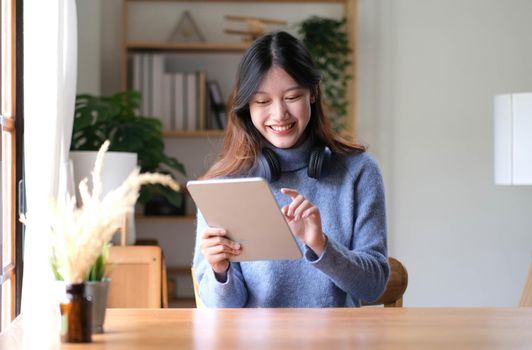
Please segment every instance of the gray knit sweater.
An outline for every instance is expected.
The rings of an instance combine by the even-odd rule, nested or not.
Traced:
[[[318,256],[302,242],[297,241],[305,255],[302,259],[290,261],[231,262],[226,281],[220,283],[200,252],[197,238],[193,264],[202,301],[209,307],[330,307],[359,306],[361,300],[370,301],[377,299],[383,291],[389,274],[387,260],[385,204],[382,177],[374,160],[366,153],[354,152],[348,156],[333,154],[325,170],[326,174],[318,180],[307,177],[308,156],[312,145],[308,141],[299,147],[290,149],[273,149],[281,161],[282,174],[279,180],[269,184],[280,207],[290,202],[290,198],[279,191],[282,187],[294,188],[320,209],[323,231],[329,240],[322,255]],[[197,237],[207,224],[198,212]]]

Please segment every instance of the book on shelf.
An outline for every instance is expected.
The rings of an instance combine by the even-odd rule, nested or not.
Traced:
[[[170,79],[165,77],[165,55],[159,54],[154,54],[150,56],[152,61],[151,68],[151,84],[150,88],[151,92],[150,96],[151,98],[151,106],[150,115],[156,117],[161,121],[163,129],[171,129],[171,122],[170,107],[168,104],[172,102],[166,96],[172,88],[168,85]]]
[[[226,105],[223,99],[221,90],[218,81],[211,80],[207,82],[207,84],[209,95],[210,108],[214,118],[216,128],[221,129],[225,129],[227,122],[227,116]]]
[[[185,90],[186,98],[186,116],[185,120],[186,130],[193,131],[198,129],[197,118],[198,109],[197,100],[198,96],[197,91],[197,84],[196,73],[186,73],[186,86]]]
[[[180,72],[176,72],[171,74],[174,85],[173,86],[172,97],[173,95],[173,121],[171,129],[178,130],[185,130],[185,94],[184,77],[184,73]]]
[[[162,111],[162,97],[163,83],[160,71],[164,65],[164,58],[162,55],[140,54],[132,54],[132,61],[133,67],[130,88],[141,93],[141,98],[139,111],[142,116],[154,116],[158,118],[163,122]]]
[[[164,129],[173,129],[173,113],[174,103],[173,98],[174,94],[173,77],[172,75],[164,73],[162,77],[162,81],[161,102],[162,102],[161,109],[162,123]]]
[[[189,131],[204,130],[211,127],[206,115],[207,111],[207,99],[206,72],[201,70],[192,72],[188,71],[167,71],[165,62],[167,56],[163,54],[150,54],[136,53],[131,55],[131,71],[130,88],[137,90],[142,94],[140,110],[141,115],[157,117],[165,130],[184,130]]]
[[[141,56],[139,55],[133,55],[132,60],[131,68],[132,68],[131,78],[132,84],[132,89],[136,91],[141,92],[142,86],[142,63]]]
[[[145,54],[141,55],[142,64],[142,68],[141,75],[142,73],[141,83],[142,103],[141,107],[142,115],[147,116],[151,116],[151,88],[150,90],[151,82],[151,68],[150,70],[151,64],[151,55]]]
[[[209,94],[208,90],[207,81],[205,84],[205,89],[204,93],[206,94],[205,99],[205,120],[204,122],[205,126],[205,130],[214,130],[218,129],[214,121],[214,115],[212,107],[212,101]]]
[[[187,130],[189,131],[204,130],[205,126],[205,76],[205,72],[201,71],[195,72],[182,72],[166,73],[173,76],[174,83],[172,92],[173,100],[173,121],[171,129],[176,130]]]
[[[206,130],[206,73],[203,71],[199,71],[196,73],[197,85],[197,103],[198,109],[197,113],[198,119],[198,126],[199,130]]]

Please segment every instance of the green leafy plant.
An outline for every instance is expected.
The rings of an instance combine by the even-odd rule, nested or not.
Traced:
[[[86,277],[85,281],[102,281],[106,277],[107,267],[107,262],[109,253],[109,249],[111,245],[109,243],[104,245],[100,254],[93,265],[91,267]],[[53,252],[50,258],[50,263],[55,279],[59,281],[64,281],[64,277],[62,275],[59,271],[59,266],[56,255]]]
[[[88,278],[87,276],[87,281],[101,281],[106,275],[106,270],[109,251],[110,244],[106,244],[103,246],[102,253],[98,257],[93,265],[89,271]]]
[[[142,95],[136,91],[123,91],[110,96],[95,96],[87,94],[78,95],[76,99],[75,113],[71,146],[71,150],[84,150],[97,151],[105,140],[109,139],[111,143],[109,151],[126,152],[133,152],[138,154],[138,163],[142,172],[157,172],[174,170],[181,174],[186,175],[185,167],[175,158],[165,154],[162,133],[162,124],[157,118],[137,115]],[[139,203],[146,203],[153,195],[160,194],[167,198],[169,202],[178,207],[182,206],[183,198],[182,192],[176,192],[167,187],[156,184],[150,184],[142,186],[139,196]]]
[[[305,45],[311,54],[315,63],[322,75],[322,85],[325,101],[329,110],[329,116],[334,130],[339,132],[347,128],[345,122],[347,114],[347,108],[348,104],[346,98],[348,81],[353,77],[347,73],[347,69],[351,63],[349,59],[349,39],[345,29],[346,19],[339,20],[326,18],[317,16],[313,16],[297,24],[297,30]]]

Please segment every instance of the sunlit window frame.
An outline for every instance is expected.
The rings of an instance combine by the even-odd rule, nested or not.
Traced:
[[[16,316],[16,293],[17,289],[16,276],[16,203],[15,199],[16,193],[16,130],[15,126],[16,116],[16,0],[1,0],[1,48],[0,52],[1,98],[1,106],[0,115],[2,138],[1,156],[2,162],[2,226],[1,237],[3,242],[2,246],[0,271],[1,303],[0,328],[4,329]]]

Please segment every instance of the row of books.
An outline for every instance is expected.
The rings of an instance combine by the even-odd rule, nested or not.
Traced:
[[[207,81],[205,71],[188,72],[184,71],[167,71],[165,61],[167,57],[163,54],[157,54],[135,53],[130,56],[130,89],[140,91],[142,97],[140,109],[140,114],[146,116],[152,116],[160,119],[165,130],[193,130],[225,129],[227,118],[225,105],[220,88],[217,81]]]

